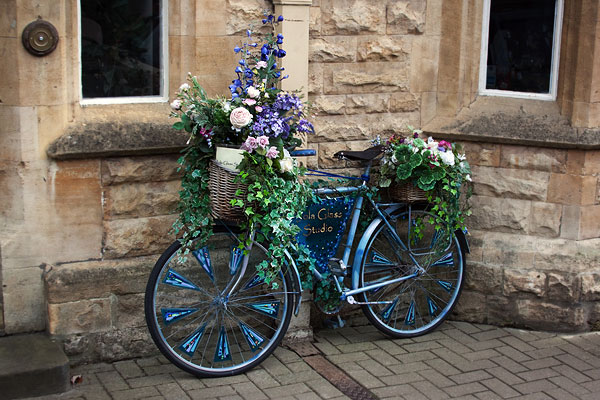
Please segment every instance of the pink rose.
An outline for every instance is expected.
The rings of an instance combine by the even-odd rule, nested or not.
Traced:
[[[246,126],[250,123],[252,119],[252,115],[246,108],[242,107],[238,107],[231,111],[230,117],[230,121],[234,128],[239,129]]]
[[[243,100],[243,103],[247,105],[251,106],[256,104],[256,100],[252,99],[247,99]]]
[[[258,146],[265,148],[269,145],[269,138],[266,136],[259,136],[257,139]]]
[[[255,109],[257,113],[261,113],[263,110],[264,109],[260,106],[256,106]]]
[[[277,147],[272,146],[267,150],[266,155],[267,158],[274,159],[278,157],[279,153],[279,151],[275,148]]]
[[[249,136],[243,144],[242,143],[241,149],[247,151],[247,152],[252,153],[252,151],[258,147],[258,142],[256,138]]]
[[[260,95],[260,91],[253,86],[251,86],[247,89],[247,93],[250,98],[256,98]]]
[[[256,63],[256,67],[257,69],[266,68],[268,66],[266,61],[259,61]]]

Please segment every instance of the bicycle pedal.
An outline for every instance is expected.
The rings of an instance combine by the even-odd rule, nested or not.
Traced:
[[[336,276],[347,276],[347,267],[343,260],[335,258],[333,258],[329,260],[329,269],[332,274]]]

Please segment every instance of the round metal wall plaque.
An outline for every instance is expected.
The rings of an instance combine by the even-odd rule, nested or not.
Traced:
[[[52,52],[57,46],[59,38],[58,33],[54,26],[48,22],[40,19],[32,22],[25,27],[22,34],[22,39],[23,45],[28,52],[36,56],[44,56]]]

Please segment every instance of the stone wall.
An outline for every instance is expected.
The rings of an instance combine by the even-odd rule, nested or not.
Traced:
[[[471,250],[468,260],[466,287],[459,304],[457,318],[493,324],[568,331],[598,329],[600,316],[598,306],[600,286],[600,151],[587,151],[466,142],[467,155],[473,166],[474,194],[472,199],[473,215],[469,221]]]

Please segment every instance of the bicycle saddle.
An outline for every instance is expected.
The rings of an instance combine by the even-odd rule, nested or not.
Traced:
[[[383,148],[382,144],[377,146],[371,147],[365,150],[361,151],[341,151],[334,154],[334,158],[335,157],[341,160],[345,159],[353,161],[370,161],[374,159],[378,156],[383,152]]]

